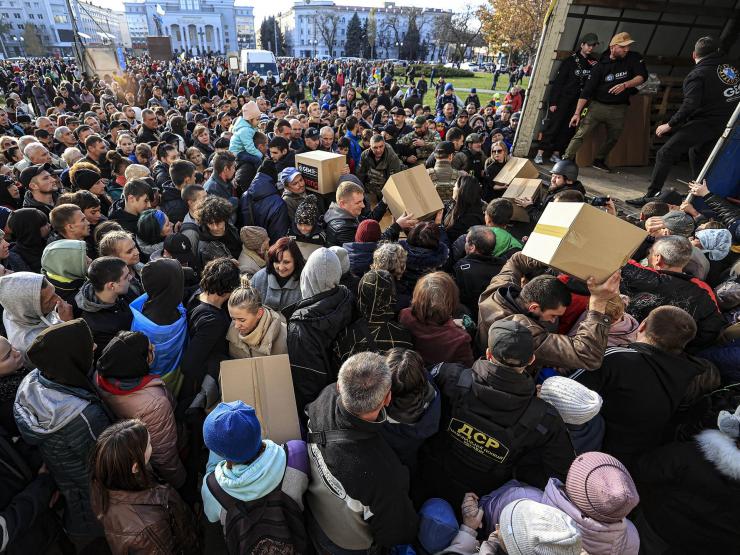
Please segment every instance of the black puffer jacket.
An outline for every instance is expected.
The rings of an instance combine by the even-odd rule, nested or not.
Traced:
[[[437,248],[433,250],[427,248],[410,245],[405,239],[398,242],[408,252],[406,270],[402,276],[401,281],[406,289],[412,292],[417,282],[424,274],[435,271],[442,268],[447,261],[449,253],[449,247],[441,240]]]
[[[97,359],[108,344],[120,330],[129,330],[133,319],[133,315],[128,304],[140,295],[131,287],[128,294],[117,298],[115,303],[111,304],[102,302],[95,294],[93,286],[90,282],[86,282],[79,290],[74,298],[74,303],[80,311],[80,316],[88,325],[92,333],[95,344],[95,358]]]
[[[687,274],[667,271],[658,271],[642,266],[632,260],[621,269],[622,281],[621,288],[623,293],[631,296],[641,292],[653,293],[664,299],[665,303],[684,309],[697,321],[697,332],[695,338],[686,347],[686,352],[693,353],[713,345],[726,323],[718,309],[712,289],[704,282]]]
[[[169,170],[169,166],[161,162],[157,162],[152,169],[152,176],[154,180],[157,187],[162,189],[167,182],[170,181]]]
[[[188,213],[187,203],[181,198],[181,191],[170,182],[165,184],[162,190],[160,205],[160,209],[164,212],[172,223],[182,222]]]
[[[702,198],[707,206],[712,209],[721,223],[733,233],[733,241],[740,242],[740,207],[731,203],[726,198],[710,193]]]
[[[353,304],[351,294],[347,288],[341,285],[332,289],[296,303],[289,318],[287,328],[287,342],[293,380],[299,414],[303,415],[305,406],[316,398],[323,388],[336,380],[339,366],[334,353],[334,344],[339,334],[352,322]]]
[[[652,451],[641,459],[632,474],[639,487],[641,504],[646,518],[653,529],[672,548],[666,552],[674,554],[721,553],[736,553],[740,544],[740,515],[737,510],[737,501],[740,497],[740,452],[734,439],[715,429],[705,430],[696,436],[693,441],[669,444]]]

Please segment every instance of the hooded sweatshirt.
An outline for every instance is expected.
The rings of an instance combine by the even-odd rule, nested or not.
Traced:
[[[111,422],[87,376],[93,361],[93,341],[89,328],[80,318],[43,330],[28,350],[28,357],[37,368],[28,374],[20,385],[14,407],[14,415],[24,441],[39,448],[42,457],[66,501],[64,520],[66,531],[71,534],[103,535],[90,506],[90,494],[88,457],[99,435]]]
[[[306,299],[334,288],[339,284],[342,274],[342,270],[340,260],[334,252],[327,248],[321,247],[312,253],[308,259],[300,277],[300,286],[302,298]]]
[[[87,247],[85,241],[61,239],[50,244],[44,249],[41,261],[42,271],[55,287],[57,293],[67,302],[72,303],[75,296],[84,282],[88,265],[86,249]]]
[[[41,290],[44,279],[42,275],[29,272],[18,272],[0,277],[0,304],[4,307],[3,320],[9,342],[24,355],[24,364],[28,369],[33,367],[26,356],[26,351],[39,333],[48,327],[63,322],[55,310],[47,314],[43,314],[41,308]]]
[[[95,354],[97,358],[118,331],[130,329],[133,317],[128,301],[132,300],[138,296],[131,289],[126,296],[119,296],[114,303],[106,303],[99,299],[95,293],[92,283],[86,282],[76,294],[74,301],[81,311],[81,316],[91,329],[96,346]]]
[[[41,211],[35,208],[23,208],[14,212],[9,219],[9,224],[12,229],[15,242],[11,248],[11,252],[18,254],[33,272],[41,272],[41,257],[46,245],[46,239],[41,236],[40,229],[48,223],[47,216]]]

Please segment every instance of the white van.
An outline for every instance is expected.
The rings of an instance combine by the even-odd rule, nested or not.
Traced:
[[[256,70],[261,77],[266,78],[269,70],[278,79],[278,72],[276,60],[273,52],[267,50],[247,49],[241,49],[240,70],[245,73],[251,74]]]

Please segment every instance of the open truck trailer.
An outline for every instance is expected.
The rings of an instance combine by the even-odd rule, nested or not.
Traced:
[[[593,53],[597,57],[606,49],[612,36],[623,31],[628,32],[635,41],[631,49],[642,54],[650,74],[647,85],[639,94],[632,97],[624,132],[606,162],[620,169],[619,175],[601,174],[596,170],[589,171],[594,152],[605,136],[604,129],[595,131],[580,150],[576,162],[585,170],[586,183],[601,194],[610,193],[625,197],[644,190],[658,149],[669,137],[655,137],[655,128],[669,119],[682,102],[682,80],[694,65],[691,55],[695,41],[702,36],[711,35],[718,38],[727,57],[736,61],[740,59],[740,0],[553,0],[548,11],[525,101],[513,152],[514,156],[531,157],[536,148],[546,115],[548,94],[561,62],[579,47],[579,38],[586,33],[597,33],[600,43]],[[737,124],[727,131],[727,139],[707,175],[712,189],[721,194],[740,197],[740,129]],[[682,179],[691,179],[687,165],[680,173]],[[675,181],[671,184],[681,190],[680,184]]]

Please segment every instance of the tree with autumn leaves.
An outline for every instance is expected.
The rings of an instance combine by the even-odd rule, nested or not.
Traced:
[[[511,51],[517,51],[531,57],[536,51],[543,25],[544,19],[550,4],[550,0],[518,0],[514,2],[510,0],[488,0],[478,9],[478,16],[482,24],[482,32],[488,43],[493,48],[504,48]]]

